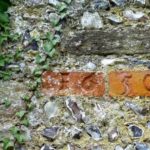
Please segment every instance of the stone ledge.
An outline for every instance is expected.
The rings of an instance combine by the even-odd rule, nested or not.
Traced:
[[[135,54],[146,54],[150,52],[150,32],[149,28],[134,28],[128,27],[126,28],[115,28],[111,30],[88,30],[76,31],[73,36],[72,34],[71,36],[65,35],[62,42],[63,51],[67,51],[69,53],[77,55],[104,55],[115,54],[119,55],[126,54],[130,55]]]

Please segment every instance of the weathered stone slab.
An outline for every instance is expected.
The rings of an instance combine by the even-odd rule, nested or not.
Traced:
[[[75,31],[74,34],[69,35],[71,36],[65,36],[62,42],[62,44],[63,50],[73,54],[80,55],[93,55],[91,54],[104,55],[115,54],[119,55],[124,54],[146,54],[150,52],[150,29],[148,28],[133,28],[129,27],[127,28],[121,28],[109,30],[95,30]]]

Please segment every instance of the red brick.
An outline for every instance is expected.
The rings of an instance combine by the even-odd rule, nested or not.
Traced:
[[[118,96],[127,96],[131,97],[136,96],[150,96],[150,71],[125,71],[123,72],[110,72],[109,75],[109,95],[113,97]]]
[[[100,97],[98,96],[103,96],[105,90],[104,81],[102,73],[86,72],[58,72],[60,73],[47,71],[43,73],[42,78],[42,91],[45,93],[50,96],[59,95],[78,95],[91,96]]]

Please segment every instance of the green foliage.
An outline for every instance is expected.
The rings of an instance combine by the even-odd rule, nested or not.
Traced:
[[[49,66],[50,62],[49,60],[53,58],[55,57],[53,56],[57,56],[58,52],[57,49],[61,41],[61,37],[60,35],[62,31],[62,27],[61,22],[66,16],[67,18],[68,12],[68,6],[71,2],[71,0],[64,0],[63,2],[59,2],[59,3],[56,7],[57,14],[61,17],[56,18],[54,17],[50,19],[54,32],[52,33],[53,32],[48,32],[45,37],[45,41],[43,47],[44,52],[39,54],[37,54],[35,61],[37,65],[37,66],[34,71],[34,75],[36,83],[37,83],[36,88],[37,88],[39,83],[41,83],[41,74],[42,74],[44,70],[50,70]],[[36,86],[29,86],[31,87],[35,87]],[[35,88],[31,88],[34,89],[35,91]]]
[[[12,141],[8,138],[4,138],[3,141],[3,150],[14,150],[14,142]]]
[[[60,19],[59,18],[55,19],[57,18],[51,18],[51,20],[50,20],[53,27],[57,26],[59,23]]]
[[[36,57],[35,61],[37,65],[37,66],[34,71],[34,75],[36,78],[36,82],[37,84],[42,82],[41,81],[39,78],[40,78],[43,71],[49,69],[50,59],[48,58],[51,58],[55,56],[56,54],[57,56],[56,47],[59,43],[60,43],[61,39],[59,35],[56,34],[56,35],[50,32],[48,32],[45,37],[45,42],[43,46],[43,50],[44,50],[42,54],[40,53],[36,55]],[[35,86],[38,87],[38,85]]]
[[[4,102],[4,104],[5,108],[9,108],[11,105],[11,101],[9,99],[5,99]]]
[[[12,74],[12,72],[8,70],[6,71],[0,71],[0,80],[2,78],[4,80],[9,80],[11,78]]]
[[[30,123],[29,125],[29,120],[26,118],[24,118],[21,122],[21,124],[27,127],[29,127]]]
[[[28,111],[32,111],[35,107],[36,106],[32,103],[28,103],[27,105],[27,109]]]
[[[11,75],[12,74],[10,70],[7,70],[5,66],[13,62],[13,57],[10,55],[0,54],[0,80],[1,78],[5,80],[6,80],[10,79]]]
[[[40,54],[37,54],[36,57],[36,63],[39,64],[43,64],[41,63],[45,62],[46,57]]]
[[[53,34],[49,32],[50,33],[47,33],[46,37],[47,39],[45,43],[44,44],[44,50],[47,55],[51,57],[53,57],[54,56],[56,51],[55,46],[56,48],[57,44],[59,44],[61,39],[59,35],[53,35]]]
[[[28,108],[28,105],[27,107],[27,111],[26,112],[25,110],[21,110],[16,113],[16,115],[19,119],[20,120],[19,124],[22,125],[23,125],[28,127],[29,125],[29,121],[26,115],[27,115],[27,112],[28,111],[30,111],[31,111],[33,107],[32,108]],[[30,107],[33,106],[32,104],[26,104],[29,105]],[[30,105],[31,105],[32,106],[30,106]]]
[[[26,138],[24,134],[18,127],[14,126],[15,127],[11,127],[10,130],[11,133],[17,142],[19,144],[23,144],[26,140]]]
[[[0,66],[1,68],[5,66],[5,65],[13,62],[13,59],[12,55],[6,54],[0,54]]]
[[[27,111],[22,110],[20,112],[19,110],[16,114],[17,117],[21,119],[25,116],[26,112]]]
[[[5,138],[3,140],[3,150],[14,150],[15,144],[16,143],[20,144],[24,144],[26,140],[26,138],[24,132],[20,130],[17,126],[14,126],[10,128],[10,132],[13,137],[13,139]]]
[[[38,85],[38,84],[35,80],[34,82],[30,82],[28,83],[28,87],[30,91],[35,91]]]
[[[12,74],[12,70],[8,69],[7,66],[13,63],[18,61],[22,58],[21,55],[20,51],[15,51],[17,52],[13,54],[9,53],[3,54],[1,52],[0,57],[0,79],[7,80],[9,80],[10,79]]]
[[[10,0],[0,0],[0,11],[3,12],[7,11],[8,7],[12,4],[10,4]]]
[[[0,24],[3,24],[7,26],[9,22],[9,19],[8,14],[5,13],[10,5],[10,1],[8,0],[1,0],[0,3]]]
[[[69,5],[70,4],[72,0],[65,0],[63,1]]]
[[[41,83],[41,75],[44,70],[49,70],[50,68],[50,61],[55,57],[57,53],[57,49],[61,41],[62,26],[61,23],[62,20],[67,17],[68,13],[68,6],[71,2],[71,0],[63,0],[63,2],[61,1],[57,7],[56,5],[56,10],[58,15],[59,15],[58,19],[54,17],[55,18],[51,18],[51,23],[53,28],[53,32],[49,32],[45,35],[44,40],[43,48],[43,52],[41,54],[41,50],[36,56],[35,61],[37,66],[35,70],[34,71],[34,81],[32,80],[34,82],[29,83],[29,90],[32,91],[32,95],[28,96],[28,95],[23,96],[22,98],[23,102],[24,100],[25,108],[20,110],[16,113],[16,118],[14,119],[18,120],[15,124],[10,130],[11,138],[3,138],[3,150],[14,150],[17,143],[18,144],[24,144],[26,140],[25,133],[19,128],[23,125],[27,127],[29,126],[28,113],[34,109],[35,105],[32,103],[31,98],[34,96],[38,97],[40,94],[38,91],[39,84]],[[10,29],[9,20],[9,16],[6,12],[10,4],[9,0],[0,0],[0,48],[3,44],[3,43],[9,39],[12,41],[17,40],[19,36],[16,34],[17,35],[12,35],[9,33]],[[13,63],[19,61],[21,58],[21,53],[17,50],[15,54],[0,54],[0,79],[4,79],[5,80],[10,78],[12,73],[13,72],[9,69],[6,67]],[[5,107],[7,108],[11,105],[10,101],[6,99],[4,102]]]
[[[26,95],[25,95],[21,98],[26,102],[30,102],[30,96]]]
[[[65,18],[66,18],[69,13],[68,10],[68,6],[71,2],[71,0],[64,0],[64,2],[59,3],[56,7],[56,8],[61,19],[61,20]]]
[[[3,42],[8,40],[9,37],[10,39],[9,28],[9,17],[7,13],[6,12],[9,6],[11,5],[9,0],[0,0],[0,47],[3,43]]]
[[[9,18],[8,14],[7,14],[0,12],[0,21],[2,25],[0,26],[4,27],[3,24],[8,24],[9,22]]]
[[[57,8],[58,12],[62,12],[66,10],[67,10],[67,4],[63,2],[62,2],[58,4],[56,8]]]

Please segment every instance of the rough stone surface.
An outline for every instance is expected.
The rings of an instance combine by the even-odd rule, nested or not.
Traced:
[[[76,32],[73,36],[69,36],[66,38],[64,38],[64,42],[62,42],[63,49],[67,51],[72,54],[80,55],[91,54],[103,55],[116,54],[120,55],[123,54],[144,54],[149,53],[150,45],[148,41],[149,41],[149,28],[115,28],[117,29],[107,30],[82,31]]]
[[[25,94],[29,94],[28,90],[27,90],[26,86],[21,83],[14,81],[0,81],[0,114],[1,116],[5,116],[6,118],[4,119],[10,118],[18,111],[22,108],[26,107],[25,106],[24,103],[21,99]],[[10,107],[6,109],[4,105],[4,101],[7,100],[8,100],[12,103],[11,104],[12,107]]]
[[[22,58],[7,64],[0,70],[0,77],[2,71],[6,69],[13,72],[11,80],[5,81],[1,79],[0,84],[0,150],[2,150],[4,137],[14,139],[9,130],[15,125],[23,130],[28,140],[22,145],[15,143],[15,150],[149,150],[150,136],[150,101],[149,97],[141,96],[135,93],[135,97],[123,96],[125,97],[110,97],[106,95],[99,97],[83,95],[54,96],[50,97],[42,93],[40,85],[34,92],[36,84],[34,79],[39,82],[38,78],[33,75],[34,71],[37,66],[37,55],[42,57],[41,62],[48,57],[44,51],[44,47],[47,33],[57,33],[62,39],[56,50],[60,55],[48,58],[46,65],[42,62],[40,67],[47,68],[53,72],[102,72],[105,80],[105,92],[109,93],[108,81],[110,72],[127,71],[144,72],[150,69],[150,43],[150,19],[149,14],[150,0],[134,0],[130,1],[122,0],[72,0],[71,4],[69,0],[11,0],[13,5],[8,9],[11,25],[11,34],[14,39],[16,32],[20,36],[18,40],[5,42],[1,50],[1,54],[9,52],[13,55],[20,49]],[[20,125],[22,121],[16,116],[16,112],[27,109],[27,103],[22,100],[21,96],[28,93],[31,98],[31,102],[35,106],[27,113],[26,118],[29,122],[29,127],[25,127],[24,125]],[[133,82],[134,90],[138,88],[137,83],[142,83],[143,76],[138,75],[140,82]],[[67,5],[67,11],[58,12],[57,4],[61,4],[61,8],[66,10],[65,6]],[[5,97],[13,103],[7,109],[6,105]],[[90,15],[85,17],[85,24],[80,23],[86,12]],[[131,10],[129,17],[123,15],[126,10]],[[149,80],[147,79],[146,86],[149,90]],[[69,14],[66,18],[62,19],[66,13]],[[137,126],[130,130],[131,125]],[[58,133],[54,127],[59,127]],[[4,63],[1,58],[0,66]],[[115,79],[120,82],[120,77]],[[143,91],[143,87],[137,91]],[[54,27],[55,22],[58,25]],[[78,88],[79,94],[81,88]],[[45,130],[45,136],[42,134]]]

